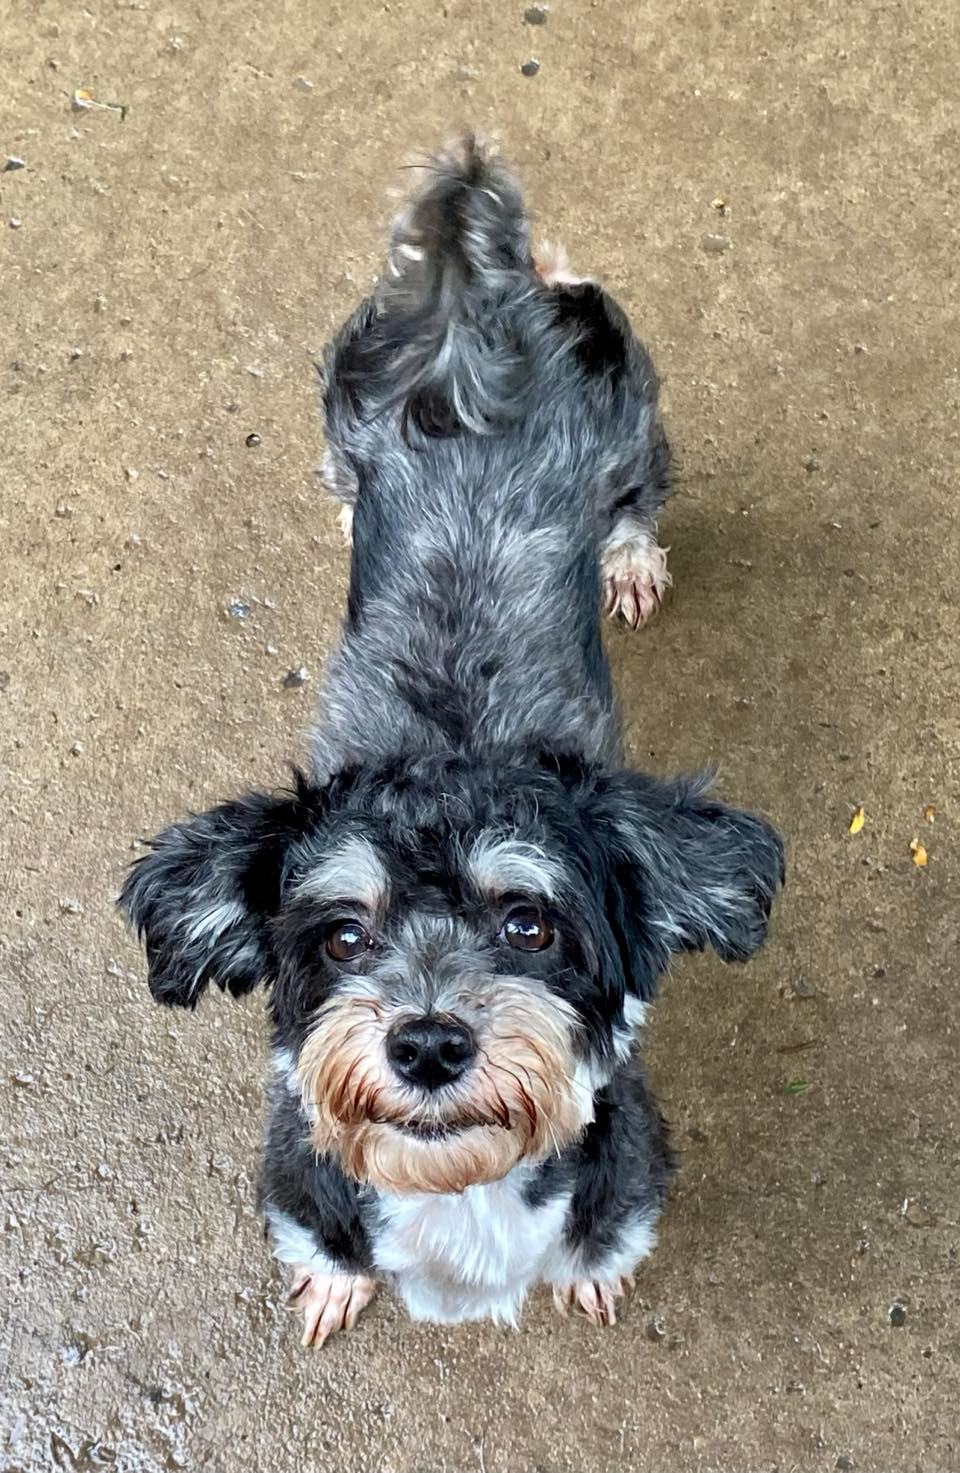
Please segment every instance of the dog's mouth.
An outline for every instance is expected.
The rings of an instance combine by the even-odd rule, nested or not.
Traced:
[[[397,1131],[423,1143],[439,1143],[456,1138],[479,1125],[484,1126],[494,1126],[500,1122],[484,1120],[475,1120],[464,1122],[437,1122],[414,1119],[401,1122],[391,1122]]]
[[[425,1142],[436,1142],[446,1140],[462,1133],[464,1126],[413,1120],[405,1122],[397,1127],[404,1134]]]

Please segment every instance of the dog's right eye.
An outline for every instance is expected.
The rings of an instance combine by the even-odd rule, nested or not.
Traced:
[[[357,959],[372,946],[372,938],[365,928],[356,920],[348,920],[337,924],[328,937],[326,943],[327,952],[337,962],[347,962]]]

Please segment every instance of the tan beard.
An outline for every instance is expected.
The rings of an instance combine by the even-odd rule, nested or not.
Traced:
[[[318,1154],[337,1154],[345,1171],[355,1179],[392,1192],[460,1193],[469,1186],[502,1179],[521,1159],[537,1160],[575,1140],[591,1116],[590,1102],[576,1083],[572,1042],[576,1015],[559,998],[498,978],[478,1022],[478,1058],[463,1085],[451,1090],[442,1104],[418,1095],[395,1080],[386,1061],[384,1043],[388,1029],[404,1014],[365,994],[342,994],[323,1010],[299,1057],[298,1074],[305,1102],[314,1121],[310,1138]]]

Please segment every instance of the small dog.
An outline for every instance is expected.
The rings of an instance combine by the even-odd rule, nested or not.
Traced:
[[[622,770],[618,719],[600,635],[603,604],[634,626],[654,609],[668,580],[655,522],[668,490],[668,455],[651,362],[619,308],[597,284],[573,276],[559,253],[532,254],[523,199],[505,166],[469,139],[432,160],[394,224],[387,275],[326,351],[327,480],[352,517],[352,569],[345,629],[329,664],[309,775],[280,795],[252,794],[164,830],[130,872],[120,902],[145,943],[154,997],[192,1009],[210,981],[236,996],[268,983],[274,1058],[259,1198],[277,1258],[292,1269],[291,1306],[303,1312],[307,1346],[353,1325],[381,1278],[392,1284],[412,1316],[446,1323],[488,1317],[514,1323],[531,1286],[550,1284],[558,1307],[608,1325],[637,1264],[649,1252],[672,1163],[665,1126],[646,1084],[635,1044],[646,1009],[672,953],[711,946],[725,960],[745,961],[763,942],[783,866],[782,841],[766,822],[713,800],[703,779],[666,782]]]

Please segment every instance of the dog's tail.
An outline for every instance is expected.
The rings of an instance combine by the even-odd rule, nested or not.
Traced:
[[[526,370],[530,313],[517,310],[537,294],[539,283],[532,262],[526,208],[518,185],[506,166],[469,136],[443,150],[417,170],[417,178],[394,223],[387,275],[377,293],[378,314],[370,330],[357,345],[362,360],[352,365],[368,391],[378,379],[384,387],[379,407],[399,406],[405,433],[412,425],[425,434],[437,436],[467,430],[483,434],[522,412],[531,377]]]

